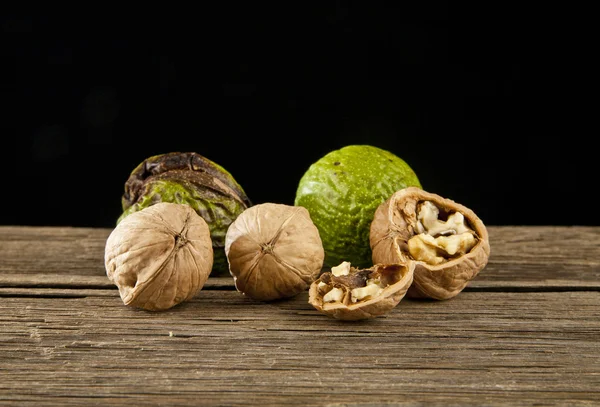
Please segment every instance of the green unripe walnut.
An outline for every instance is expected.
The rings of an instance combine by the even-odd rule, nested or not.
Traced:
[[[420,181],[414,171],[403,159],[388,151],[369,145],[350,145],[330,152],[312,164],[301,178],[296,192],[295,205],[306,207],[319,231],[326,255],[324,264],[331,267],[348,260],[355,267],[371,267],[372,257],[369,241],[369,232],[374,213],[378,206],[398,190],[410,186],[421,187]]]

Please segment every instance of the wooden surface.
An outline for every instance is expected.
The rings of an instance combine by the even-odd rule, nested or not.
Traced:
[[[103,264],[104,244],[110,229],[14,227],[0,227],[0,406],[126,405],[331,406],[600,405],[600,227],[489,227],[492,252],[489,264],[461,294],[445,302],[404,300],[385,317],[353,323],[336,321],[316,312],[307,302],[306,292],[290,300],[267,303],[256,302],[234,291],[231,278],[211,278],[194,300],[158,314],[124,306],[115,287],[107,280]]]

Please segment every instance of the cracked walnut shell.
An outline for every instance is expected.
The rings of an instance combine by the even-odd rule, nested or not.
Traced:
[[[118,287],[122,301],[127,305],[151,311],[159,311],[168,309],[195,296],[203,287],[211,271],[213,263],[213,251],[209,228],[205,220],[196,213],[189,205],[161,202],[129,215],[118,224],[108,237],[105,249],[105,266],[108,278]]]
[[[330,272],[324,272],[311,286],[309,290],[309,303],[320,312],[334,318],[342,320],[359,320],[373,318],[387,313],[397,306],[405,295],[413,280],[414,263],[400,264],[376,264],[369,268],[363,269],[351,267],[350,263],[345,261],[339,265],[331,268]]]
[[[490,253],[488,232],[483,222],[472,210],[454,201],[415,187],[409,187],[397,191],[376,209],[370,228],[370,244],[374,263],[415,263],[413,282],[407,293],[408,298],[429,298],[440,300],[452,298],[461,292],[467,285],[487,264]]]
[[[313,223],[307,210],[303,207],[272,203],[263,203],[248,208],[238,216],[228,229],[225,240],[225,249],[230,271],[238,291],[256,300],[267,301],[292,297],[307,289],[318,276],[323,267],[324,251],[318,230]]]

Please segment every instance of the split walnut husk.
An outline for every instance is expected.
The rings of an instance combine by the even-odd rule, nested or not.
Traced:
[[[414,277],[413,282],[407,293],[408,298],[429,298],[439,300],[446,300],[458,295],[479,272],[487,265],[490,252],[488,232],[482,220],[470,209],[454,201],[415,187],[410,187],[397,191],[376,209],[370,230],[370,242],[373,263],[389,263],[414,264]]]
[[[125,191],[121,201],[124,210],[135,204],[143,193],[147,179],[162,175],[163,179],[178,178],[185,174],[184,177],[197,186],[202,186],[220,195],[225,195],[242,202],[247,206],[252,205],[242,188],[228,171],[214,162],[195,152],[172,152],[148,157],[132,171],[125,185]],[[179,171],[179,173],[173,173],[171,177],[167,176],[173,171]]]
[[[213,276],[227,275],[227,263],[224,252],[224,242],[227,229],[233,220],[248,207],[252,205],[245,192],[229,172],[219,165],[203,156],[194,152],[172,152],[148,157],[133,170],[126,182],[122,202],[123,212],[117,222],[118,223],[131,214],[160,202],[166,202],[190,205],[206,222],[210,229],[214,255]]]
[[[349,262],[344,262],[337,266],[332,267],[331,271],[325,272],[310,286],[308,302],[320,312],[336,319],[350,321],[374,318],[386,314],[399,304],[413,281],[414,263],[394,264],[376,264],[369,268],[363,269],[352,267]]]

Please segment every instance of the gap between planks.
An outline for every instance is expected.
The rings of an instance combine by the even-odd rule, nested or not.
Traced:
[[[79,276],[35,274],[33,275],[0,275],[0,297],[18,297],[71,298],[81,298],[89,296],[98,296],[102,297],[118,295],[116,286],[103,276]],[[473,280],[462,292],[495,292],[518,293],[551,292],[581,292],[585,291],[594,292],[600,291],[600,283],[561,280],[539,281],[526,281],[517,283],[480,281]],[[202,290],[207,291],[234,291],[235,287],[232,278],[224,277],[213,277],[208,279]]]

